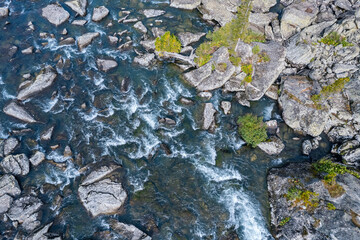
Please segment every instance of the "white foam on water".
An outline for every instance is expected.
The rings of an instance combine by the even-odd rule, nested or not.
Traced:
[[[142,114],[140,115],[143,120],[153,129],[156,129],[157,125],[158,125],[158,123],[156,115],[148,113],[146,114]]]
[[[128,179],[129,182],[134,188],[133,192],[135,193],[144,189],[144,183],[147,182],[150,175],[150,171],[140,171],[143,169],[141,168],[136,170],[138,171],[136,172],[132,172],[130,176],[130,173]]]
[[[264,118],[263,116],[264,121],[267,121],[271,119],[273,109],[274,109],[275,104],[273,103],[269,106],[265,107],[263,111],[263,114]]]
[[[137,146],[137,151],[133,152],[129,154],[129,158],[136,159],[138,159],[144,157],[148,157],[154,151],[155,147],[159,145],[161,143],[157,137],[150,132],[146,130],[144,136],[139,139],[133,140],[132,141],[137,143],[138,147]]]
[[[105,142],[105,146],[110,147],[116,146],[120,146],[126,144],[126,140],[122,137],[118,135],[117,135],[110,139],[107,139]]]
[[[2,99],[7,100],[11,100],[9,99],[13,100],[11,99],[16,99],[16,96],[8,93],[5,88],[1,91],[2,95]]]
[[[0,85],[6,84],[3,82],[2,76],[0,76]]]
[[[225,168],[218,168],[214,166],[202,165],[198,165],[195,167],[211,181],[218,182],[220,182],[232,180],[236,180],[241,181],[243,178],[239,172],[232,167],[225,166]]]
[[[63,190],[65,186],[69,185],[70,184],[72,179],[74,179],[79,176],[80,176],[80,172],[76,169],[73,163],[69,160],[66,162],[67,166],[66,168],[63,172],[62,170],[55,167],[51,168],[50,173],[48,172],[45,173],[45,182],[53,185],[58,186],[60,185],[60,189]]]

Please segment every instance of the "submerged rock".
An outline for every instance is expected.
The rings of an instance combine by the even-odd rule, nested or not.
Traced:
[[[171,0],[170,6],[175,8],[186,9],[191,10],[196,8],[201,4],[201,0]]]
[[[152,9],[146,9],[143,11],[143,15],[144,14],[146,18],[150,18],[160,16],[166,13],[166,12],[162,10]]]
[[[90,173],[80,185],[78,192],[81,201],[84,206],[90,213],[93,217],[103,214],[113,214],[117,212],[124,204],[127,197],[127,194],[123,188],[118,175],[114,171],[120,167],[112,165],[108,167],[104,166]]]
[[[99,6],[101,7],[94,8],[92,17],[92,21],[93,21],[97,22],[102,20],[103,19],[109,14],[109,10],[104,6]]]
[[[77,43],[80,51],[81,51],[89,45],[90,45],[95,38],[100,36],[100,33],[96,32],[92,33],[88,33],[84,34],[79,37],[77,37]]]
[[[204,104],[203,117],[203,122],[202,129],[205,130],[210,130],[210,131],[214,130],[215,126],[215,117],[216,111],[212,103],[206,103]]]
[[[5,114],[6,114],[13,117],[28,123],[35,123],[37,122],[23,107],[19,105],[15,102],[12,102],[5,106],[3,110]]]
[[[149,240],[153,239],[137,228],[135,226],[119,222],[115,220],[113,220],[110,222],[110,226],[112,230],[113,230],[122,236],[123,238],[131,240]]]
[[[67,1],[64,3],[70,7],[70,8],[76,12],[81,16],[85,16],[86,14],[87,0],[70,0],[72,1]]]
[[[69,13],[60,6],[56,4],[51,4],[42,9],[42,16],[46,18],[49,22],[57,26],[63,23],[69,19],[70,15]]]
[[[280,154],[285,147],[285,146],[281,140],[277,137],[274,136],[270,138],[270,141],[262,142],[257,145],[261,150],[270,155],[276,155]]]
[[[107,72],[112,69],[117,67],[118,65],[118,64],[115,60],[103,59],[97,59],[96,63],[97,63],[98,68],[102,71]]]
[[[57,73],[49,66],[42,70],[42,71],[36,78],[34,82],[30,85],[20,90],[17,96],[17,99],[22,101],[27,99],[43,91],[47,88],[51,86],[54,82],[57,76]]]
[[[10,173],[16,175],[27,175],[29,172],[29,160],[26,156],[25,154],[20,154],[16,155],[10,155],[6,157],[0,162],[0,166],[1,166],[5,173]]]

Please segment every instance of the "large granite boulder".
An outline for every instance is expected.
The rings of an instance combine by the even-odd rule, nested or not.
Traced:
[[[285,147],[284,143],[278,137],[272,136],[269,141],[259,143],[257,146],[263,151],[269,155],[276,155],[280,154]]]
[[[43,91],[49,87],[54,83],[57,76],[57,74],[54,69],[49,66],[42,70],[42,71],[36,78],[34,82],[24,88],[20,89],[20,90],[17,96],[17,99],[22,101],[27,99]]]
[[[313,82],[309,81],[306,77],[302,76],[287,76],[282,78],[283,86],[282,84],[281,94],[278,100],[279,104],[283,111],[282,115],[284,120],[287,125],[296,131],[308,134],[314,137],[320,135],[324,129],[326,124],[329,117],[329,112],[325,109],[317,109],[314,103],[311,99],[311,91],[313,87]]]
[[[215,126],[215,115],[217,112],[214,107],[212,103],[205,103],[204,105],[203,116],[203,120],[202,129],[205,130],[210,130],[210,131],[214,130]]]
[[[186,9],[191,10],[196,8],[201,4],[201,0],[171,0],[170,6],[175,8]]]
[[[42,16],[46,18],[49,22],[57,26],[63,23],[69,19],[70,15],[67,11],[63,9],[60,5],[56,4],[51,4],[42,9]]]
[[[309,163],[304,163],[300,164],[291,164],[285,167],[270,170],[267,178],[271,213],[271,227],[275,238],[280,240],[291,239],[360,239],[359,217],[360,215],[360,180],[353,176],[347,173],[336,177],[336,185],[329,185],[322,180],[321,173],[314,175],[314,171]],[[334,186],[338,189],[343,189],[336,192]]]
[[[10,207],[14,197],[18,196],[21,192],[19,185],[17,181],[14,176],[8,174],[6,175],[0,176],[0,214],[7,212],[7,211]]]
[[[109,14],[109,10],[104,6],[99,6],[101,7],[94,8],[92,17],[92,21],[93,21],[97,22],[102,20],[103,19]]]
[[[83,205],[90,214],[94,217],[103,214],[113,214],[119,211],[124,204],[127,197],[127,194],[123,188],[119,177],[119,173],[115,171],[120,168],[119,166],[112,165],[108,166],[103,166],[92,172],[83,180],[79,187],[78,192],[80,199]]]
[[[35,123],[37,122],[23,107],[19,105],[15,102],[11,102],[3,108],[4,113],[8,115],[18,119],[25,122],[30,123]]]
[[[70,8],[76,12],[81,16],[85,16],[86,14],[87,0],[70,0],[72,1],[67,1],[64,3],[70,7]]]
[[[202,0],[202,5],[198,6],[199,11],[203,14],[203,18],[206,20],[214,20],[216,21],[222,26],[234,19],[236,16],[237,9],[241,2],[241,0]]]
[[[82,35],[78,37],[77,38],[77,43],[80,51],[81,51],[87,47],[87,46],[91,44],[94,39],[100,36],[100,33],[96,32],[92,32],[94,33],[87,33]]]
[[[4,158],[0,163],[1,168],[2,168],[5,173],[10,173],[16,175],[27,175],[29,172],[29,160],[25,154],[19,154],[17,155],[10,155]]]
[[[235,67],[229,60],[229,53],[227,47],[222,47],[216,51],[213,55],[212,59],[206,64],[199,68],[184,74],[185,80],[195,87],[200,91],[208,91],[216,89],[222,87],[231,77],[235,71]],[[225,66],[222,68],[218,68],[218,66]]]

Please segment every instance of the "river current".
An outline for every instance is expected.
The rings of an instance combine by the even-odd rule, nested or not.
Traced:
[[[70,23],[75,17],[74,12],[60,1],[62,6],[71,14],[70,21],[56,27],[41,16],[41,9],[53,1],[38,0],[28,1],[0,0],[0,6],[9,6],[11,14],[6,20],[1,20],[0,48],[2,52],[0,56],[0,109],[16,97],[18,86],[24,81],[22,74],[30,73],[33,77],[48,64],[59,72],[55,85],[28,101],[24,104],[41,123],[30,125],[25,124],[0,112],[0,139],[14,135],[13,130],[31,128],[31,132],[17,136],[21,141],[21,147],[15,151],[29,155],[37,149],[46,153],[46,161],[36,168],[32,168],[28,176],[17,178],[23,190],[35,189],[52,193],[40,195],[48,210],[43,213],[42,223],[53,221],[52,232],[62,233],[65,239],[89,239],[97,232],[108,228],[105,220],[112,218],[134,225],[156,239],[218,239],[232,229],[242,239],[254,240],[272,239],[269,227],[269,208],[267,199],[266,172],[269,168],[293,161],[304,161],[300,151],[301,141],[292,140],[295,135],[282,121],[276,101],[265,98],[251,104],[251,108],[242,107],[230,94],[225,94],[220,90],[213,92],[214,96],[208,101],[197,97],[196,91],[182,80],[180,69],[172,63],[160,62],[148,69],[132,63],[136,54],[134,50],[120,51],[108,43],[107,36],[127,29],[134,43],[134,48],[143,51],[140,45],[141,34],[133,28],[133,23],[117,23],[119,10],[130,10],[130,17],[139,18],[150,31],[151,25],[175,33],[184,32],[207,32],[214,27],[203,20],[197,11],[188,11],[170,8],[167,0],[121,0],[89,1],[88,14],[85,18],[89,22],[84,26],[75,26]],[[82,173],[81,168],[89,164],[97,164],[103,161],[111,161],[122,165],[124,176],[124,186],[128,193],[127,202],[122,214],[91,218],[79,201],[77,190]],[[270,157],[258,150],[247,147],[237,133],[236,117],[249,112],[262,116],[266,120],[277,119],[280,123],[280,134],[286,146],[280,156]],[[58,46],[64,27],[68,32],[68,36],[76,37],[87,32],[100,32],[101,36],[81,53],[75,45]],[[203,102],[212,102],[217,110],[217,127],[214,134],[201,130],[201,111]],[[119,65],[114,71],[103,73],[97,69],[96,58],[109,56],[116,60]],[[90,22],[93,7],[105,5],[110,11],[109,16],[99,23]],[[140,12],[144,9],[161,9],[167,11],[164,16],[146,19]],[[44,143],[40,141],[40,134],[51,126],[55,126],[52,141]],[[224,115],[220,107],[221,100],[232,101],[231,115]],[[75,160],[63,156],[64,148],[68,145],[79,158]],[[169,117],[177,122],[175,126],[167,126],[158,122],[159,118]],[[15,44],[19,49],[10,61],[5,50]],[[196,101],[194,106],[183,106],[179,100],[182,96]],[[31,46],[40,51],[28,55],[21,54],[21,50]],[[58,208],[53,208],[56,195],[61,195],[64,199]],[[128,91],[121,91],[121,82],[126,78],[130,83]],[[41,32],[54,34],[54,38],[39,38]],[[63,59],[65,67],[59,69],[58,60]],[[33,23],[35,31],[28,29],[29,20]],[[51,146],[59,144],[59,148],[52,150]],[[111,20],[114,26],[106,27]],[[328,151],[325,146],[318,151]],[[0,232],[5,229],[0,223]]]

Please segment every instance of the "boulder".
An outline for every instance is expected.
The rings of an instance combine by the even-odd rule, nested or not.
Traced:
[[[216,21],[222,26],[234,19],[236,16],[237,8],[240,4],[242,0],[222,0],[221,2],[218,0],[202,0],[202,4],[198,8],[203,15],[204,20],[214,20]]]
[[[63,9],[60,5],[56,4],[51,4],[42,9],[42,16],[48,20],[51,23],[57,26],[61,25],[63,23],[69,19],[70,15],[67,11]]]
[[[12,221],[16,221],[17,223],[21,225],[24,230],[29,232],[35,229],[40,226],[41,215],[40,210],[43,205],[42,201],[38,198],[34,196],[24,196],[14,201],[12,205],[7,214],[7,215]]]
[[[275,0],[253,0],[252,6],[253,11],[258,12],[269,12],[270,8],[276,5],[277,1]]]
[[[10,175],[7,174],[0,177],[0,214],[7,212],[10,207],[14,197],[18,196],[21,192],[19,185],[17,181],[14,176]]]
[[[36,152],[29,160],[33,166],[37,166],[42,162],[45,160],[45,154],[39,151],[36,151]]]
[[[227,101],[222,101],[221,103],[221,107],[223,110],[225,115],[228,115],[230,113],[231,109],[231,102]]]
[[[109,13],[109,11],[105,6],[102,6],[94,8],[92,17],[92,21],[98,22],[105,18]]]
[[[302,76],[286,76],[281,79],[283,83],[282,88],[281,95],[278,100],[279,104],[283,111],[282,115],[284,120],[287,125],[296,131],[299,131],[310,135],[314,137],[320,135],[324,129],[326,124],[329,117],[329,112],[325,109],[317,109],[312,100],[311,99],[311,91],[313,87],[313,82],[309,81],[306,77]]]
[[[79,37],[77,37],[77,43],[80,51],[81,51],[89,45],[90,45],[95,38],[100,36],[100,33],[96,32],[92,33],[88,33],[84,34]]]
[[[65,39],[60,41],[59,45],[61,46],[64,45],[71,45],[75,44],[75,39],[71,37],[69,37]]]
[[[331,129],[327,134],[329,138],[332,142],[341,142],[352,139],[356,134],[357,133],[355,129],[352,127],[348,125],[343,125],[341,126],[337,126]]]
[[[84,26],[87,22],[87,20],[75,20],[70,24],[80,26]]]
[[[119,211],[119,210],[124,204],[127,197],[127,194],[123,188],[119,178],[119,174],[114,171],[120,167],[113,165],[109,166],[104,166],[90,173],[84,180],[80,185],[78,192],[81,202],[88,212],[89,211],[92,216],[95,217],[102,214],[113,214]]]
[[[139,31],[144,34],[147,33],[147,29],[141,21],[139,21],[134,24],[134,28],[138,30]]]
[[[301,43],[300,44],[292,45],[286,48],[286,60],[290,63],[294,65],[308,65],[315,56],[315,52],[312,49],[310,45]]]
[[[287,39],[295,33],[299,29],[304,28],[308,26],[317,18],[318,8],[315,0],[311,0],[309,1],[297,1],[284,9],[283,14],[281,18],[281,32],[283,39]]]
[[[5,173],[10,173],[16,175],[27,175],[29,172],[29,160],[26,156],[25,154],[20,154],[16,155],[10,155],[6,157],[0,162],[0,166],[1,166]]]
[[[249,101],[254,101],[258,100],[263,97],[263,96],[279,76],[281,72],[285,69],[285,49],[279,43],[275,42],[270,42],[265,44],[263,43],[253,43],[260,47],[260,53],[264,53],[269,57],[269,61],[261,61],[253,62],[253,74],[251,83],[247,84],[245,92],[246,96]]]
[[[115,45],[117,44],[119,40],[118,37],[114,36],[108,36],[108,37],[110,44]]]
[[[87,0],[70,0],[72,1],[67,1],[64,3],[70,7],[70,8],[76,12],[81,16],[85,16],[86,14]]]
[[[215,126],[215,117],[216,111],[212,103],[206,103],[204,104],[203,117],[203,122],[202,129],[205,130],[213,130]]]
[[[285,147],[285,146],[281,140],[277,137],[274,136],[270,138],[270,141],[262,142],[257,145],[260,149],[269,155],[276,155],[280,154]]]
[[[311,153],[312,149],[313,149],[312,144],[310,140],[305,140],[302,144],[302,153],[305,155],[309,155]]]
[[[3,110],[5,114],[6,114],[13,117],[25,122],[30,123],[35,123],[37,122],[23,107],[19,105],[15,102],[12,102],[5,106]]]
[[[152,9],[146,9],[143,11],[143,15],[144,14],[146,18],[150,18],[160,16],[166,13],[166,12],[162,10]]]
[[[9,9],[6,7],[0,7],[0,18],[3,18],[8,16],[9,14]]]
[[[6,156],[13,152],[14,149],[19,145],[19,141],[15,138],[13,137],[11,137],[7,139],[4,142],[3,148],[3,152],[4,156]]]
[[[54,70],[54,69],[49,66],[48,66],[38,75],[33,83],[20,90],[17,96],[17,99],[22,101],[27,99],[43,91],[48,88],[54,83],[57,76],[57,74]]]
[[[183,32],[178,34],[179,39],[183,47],[185,47],[191,44],[199,41],[202,37],[206,35],[205,33],[197,33]]]
[[[171,0],[170,6],[176,8],[191,10],[196,8],[201,4],[201,0]]]
[[[53,126],[49,128],[48,129],[41,133],[40,139],[44,141],[49,141],[51,139],[53,132],[53,131],[55,127]]]
[[[117,67],[118,65],[118,64],[115,60],[103,59],[97,59],[96,63],[97,63],[98,68],[102,71],[107,72],[112,69]]]
[[[134,58],[134,63],[136,63],[146,67],[150,66],[152,62],[153,62],[155,58],[155,54],[153,53],[148,53],[143,55],[137,56]]]
[[[121,235],[124,239],[135,240],[149,240],[153,239],[137,228],[135,226],[119,222],[115,220],[113,220],[110,222],[110,226],[112,230]]]
[[[216,51],[213,55],[212,59],[207,63],[201,67],[185,74],[184,75],[185,80],[192,85],[196,87],[198,91],[210,91],[222,87],[232,76],[235,71],[235,67],[233,65],[229,60],[229,53],[227,47],[222,47]],[[221,65],[226,66],[222,69],[219,69],[215,66],[220,66]],[[216,67],[213,72],[213,66]]]

